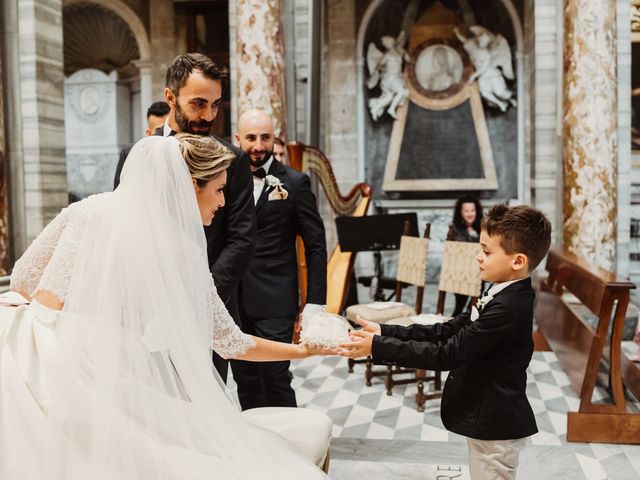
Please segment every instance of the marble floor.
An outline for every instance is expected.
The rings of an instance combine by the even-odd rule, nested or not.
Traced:
[[[404,479],[421,480],[468,479],[467,455],[465,438],[444,430],[439,415],[439,400],[428,400],[424,414],[415,410],[415,385],[395,387],[392,397],[385,394],[382,378],[375,378],[372,387],[365,387],[363,375],[364,365],[357,365],[354,373],[348,374],[346,359],[334,357],[308,359],[292,363],[294,383],[300,405],[326,412],[334,422],[330,475],[333,480],[373,477],[377,480]],[[640,480],[640,446],[570,443],[566,442],[566,413],[578,409],[578,398],[552,352],[536,352],[528,370],[527,393],[535,413],[540,432],[528,440],[528,445],[521,456],[520,480],[572,479],[601,480]],[[606,400],[607,392],[598,388],[593,398]],[[629,409],[638,412],[640,406],[631,399]]]

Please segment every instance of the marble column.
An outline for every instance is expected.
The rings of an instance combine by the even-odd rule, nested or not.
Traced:
[[[68,202],[65,153],[64,102],[62,0],[18,0],[18,31],[19,53],[19,81],[22,141],[22,159],[24,170],[24,194],[25,224],[19,227],[24,229],[28,242],[38,235],[43,228]]]
[[[146,110],[153,101],[165,100],[164,93],[166,71],[174,57],[187,52],[186,37],[186,32],[178,30],[184,22],[184,17],[177,17],[173,1],[163,0],[148,0],[150,15],[148,30],[149,34],[150,50],[148,57],[140,57],[144,61],[148,58],[151,78],[147,80],[143,77],[145,73],[141,67],[141,88],[144,93],[145,82],[149,83],[149,95],[146,99],[142,98],[141,102],[144,109],[145,130],[146,128]]]
[[[4,123],[3,80],[3,71],[2,58],[0,58],[0,276],[7,275],[8,271],[9,234],[8,217],[8,199],[7,180],[6,176],[8,171],[5,154]]]
[[[603,268],[615,270],[616,258],[617,186],[617,61],[616,38],[616,0],[565,0],[564,74],[563,89],[564,98],[563,117],[564,217],[564,247],[570,251]]]
[[[233,91],[237,92],[237,114],[253,108],[263,109],[272,115],[277,136],[284,136],[286,131],[284,56],[284,45],[280,6],[280,0],[236,0],[230,3],[230,8],[236,9],[236,85]]]
[[[154,100],[154,98],[165,98],[161,95],[162,89],[157,87],[156,95],[154,95],[153,84],[153,66],[151,62],[135,62],[139,70],[140,86],[140,115],[142,131],[143,133],[147,127],[147,110]]]

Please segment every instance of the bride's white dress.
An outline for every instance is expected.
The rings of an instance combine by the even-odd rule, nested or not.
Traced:
[[[61,311],[52,310],[36,302],[20,307],[0,307],[0,480],[125,479],[129,480],[184,479],[318,479],[327,477],[280,437],[247,424],[225,394],[211,366],[210,347],[226,358],[253,348],[255,342],[238,329],[217,294],[206,261],[206,246],[191,180],[174,139],[139,141],[126,163],[121,186],[115,192],[96,195],[65,208],[43,231],[14,267],[10,289],[30,293],[49,291],[65,303]]]

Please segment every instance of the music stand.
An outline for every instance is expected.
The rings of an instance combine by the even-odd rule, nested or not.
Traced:
[[[380,285],[380,281],[382,277],[381,256],[381,251],[399,249],[401,236],[403,235],[405,223],[409,221],[409,235],[418,237],[418,227],[417,216],[415,212],[407,213],[353,217],[344,216],[335,218],[339,243],[341,251],[346,252],[374,251],[375,272],[371,286],[374,291],[374,300],[379,301],[384,299]]]

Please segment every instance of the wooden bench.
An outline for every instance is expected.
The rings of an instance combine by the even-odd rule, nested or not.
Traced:
[[[629,291],[636,287],[633,283],[616,277],[614,273],[591,266],[583,259],[562,250],[550,250],[545,268],[550,276],[539,284],[534,314],[539,331],[534,333],[535,350],[552,350],[568,376],[572,386],[580,397],[579,412],[568,412],[567,440],[575,442],[596,442],[640,444],[640,414],[627,412],[624,387],[640,400],[640,367],[628,360],[621,350],[621,340],[624,320],[629,301]],[[592,403],[592,397],[602,362],[608,372],[604,379],[612,397],[612,403]],[[597,328],[591,327],[572,305],[566,302],[562,295],[568,291],[598,317]]]

